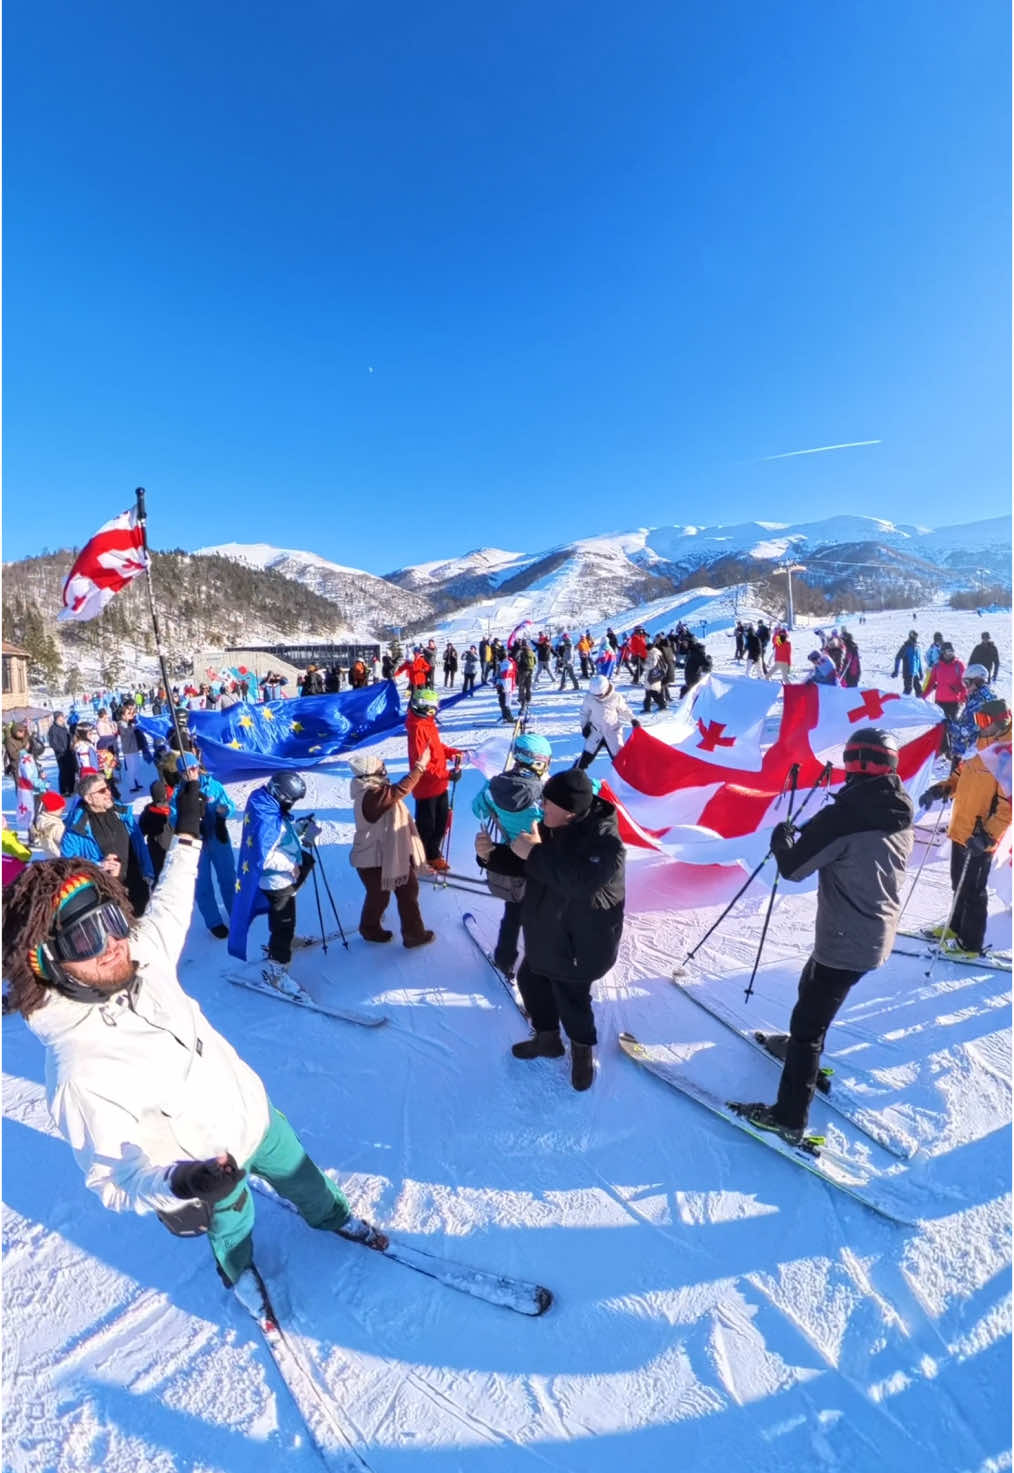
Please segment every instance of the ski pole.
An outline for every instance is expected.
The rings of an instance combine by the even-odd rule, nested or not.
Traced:
[[[760,872],[771,856],[772,852],[770,848],[712,925],[684,958],[682,963],[674,971],[673,975],[678,976],[683,974],[687,965],[727,917]],[[795,773],[793,780],[793,792],[795,789],[795,783],[798,779],[798,764],[794,764],[792,769]]]
[[[327,946],[324,922],[315,863],[311,868],[311,872],[321,934],[322,949],[325,956],[328,950]]]
[[[780,877],[780,870],[776,868],[757,951],[748,984],[745,993],[745,1000],[749,1001],[753,991],[753,985],[758,969],[765,942]],[[792,806],[796,792],[799,770],[798,764],[793,764],[790,774],[790,786],[787,822],[792,823]],[[830,773],[827,765],[821,777]]]
[[[965,845],[965,856],[962,866],[958,883],[954,891],[952,902],[944,929],[931,954],[929,967],[925,974],[927,979],[931,978],[936,963],[943,954],[945,941],[952,928],[952,924],[957,911],[972,857],[972,852]]]
[[[315,880],[317,866],[320,870],[320,875],[334,915],[343,946],[348,951],[349,945],[334,899],[315,838],[311,842],[316,863],[315,868]]]
[[[899,923],[914,893],[926,862],[933,847],[943,816],[944,810],[942,806],[937,815],[936,821],[929,837],[925,842],[923,855],[918,867],[907,896],[901,907],[898,916]]]
[[[453,823],[454,805],[459,779],[455,779],[451,784],[451,793],[449,805],[448,818],[442,845],[442,852],[445,862],[449,864],[449,855],[451,835]],[[461,764],[461,758],[456,756],[454,763],[454,771],[460,774]]]

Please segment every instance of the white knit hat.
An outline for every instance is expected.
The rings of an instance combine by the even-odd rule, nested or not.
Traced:
[[[354,775],[361,778],[372,776],[385,771],[384,761],[372,753],[363,752],[351,754],[347,760]]]

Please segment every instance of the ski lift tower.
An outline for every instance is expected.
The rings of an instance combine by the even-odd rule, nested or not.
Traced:
[[[787,580],[787,630],[792,631],[794,623],[794,613],[792,587],[792,573],[806,571],[806,566],[795,563],[787,563],[784,567]]]

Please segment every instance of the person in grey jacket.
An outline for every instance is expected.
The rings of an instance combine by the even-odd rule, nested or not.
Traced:
[[[854,984],[867,972],[881,965],[891,950],[900,914],[903,877],[913,844],[913,805],[897,777],[898,751],[896,739],[887,731],[867,726],[850,735],[842,758],[847,781],[833,803],[796,832],[789,822],[775,826],[771,847],[782,878],[796,882],[818,872],[818,896],[814,946],[802,972],[789,1033],[767,1040],[771,1051],[785,1060],[776,1104],[739,1104],[735,1108],[753,1124],[797,1145],[805,1131],[827,1030]]]

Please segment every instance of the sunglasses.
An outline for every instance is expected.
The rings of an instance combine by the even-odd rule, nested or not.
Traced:
[[[121,908],[114,902],[106,902],[97,908],[71,921],[65,926],[57,926],[50,942],[50,948],[56,960],[74,963],[93,959],[104,952],[111,938],[124,939],[129,935],[129,923]]]
[[[979,710],[973,713],[975,726],[982,730],[986,730],[995,725],[1001,724],[1003,719],[1002,717],[984,710]]]

